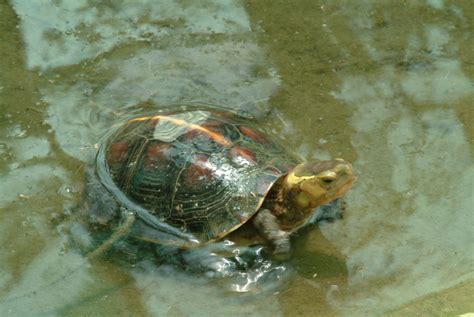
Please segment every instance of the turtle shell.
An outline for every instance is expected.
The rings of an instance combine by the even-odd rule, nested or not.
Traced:
[[[147,115],[130,119],[115,129],[101,148],[103,155],[97,155],[98,165],[106,172],[98,174],[120,202],[124,200],[130,201],[160,222],[176,228],[181,232],[192,235],[200,243],[206,243],[223,237],[243,224],[253,216],[262,204],[268,191],[277,180],[300,162],[298,158],[290,154],[256,127],[249,120],[234,114],[213,109],[203,110],[193,110],[185,109],[172,112]],[[147,238],[146,233],[141,232],[142,238]]]

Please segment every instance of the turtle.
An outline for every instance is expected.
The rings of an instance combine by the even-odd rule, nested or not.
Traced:
[[[159,110],[132,117],[110,130],[99,147],[95,162],[95,167],[89,170],[86,188],[90,213],[88,221],[95,227],[115,227],[114,233],[98,248],[92,252],[92,256],[99,254],[115,242],[125,236],[157,244],[185,249],[200,247],[222,239],[244,225],[255,226],[257,232],[271,247],[275,255],[287,255],[290,251],[290,235],[309,222],[314,215],[316,207],[326,204],[342,196],[350,189],[355,178],[351,164],[343,159],[304,161],[269,135],[251,119],[233,111],[208,107],[189,107],[183,106],[168,110]]]

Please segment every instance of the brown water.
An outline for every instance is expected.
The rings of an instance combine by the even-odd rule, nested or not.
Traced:
[[[474,42],[472,38],[474,5],[471,1],[286,1],[119,1],[115,2],[81,1],[12,1],[0,5],[0,242],[0,316],[64,316],[117,315],[162,316],[252,315],[259,316],[316,316],[415,315],[454,316],[474,312],[474,223],[473,110]],[[294,238],[294,254],[287,264],[292,273],[278,285],[257,294],[241,294],[230,291],[225,283],[161,267],[147,261],[122,266],[106,258],[90,262],[68,245],[57,226],[79,203],[84,183],[83,167],[94,155],[97,141],[113,120],[138,103],[157,104],[196,100],[251,111],[269,131],[305,158],[343,157],[353,162],[360,179],[347,197],[348,209],[344,220],[319,227],[307,227]]]

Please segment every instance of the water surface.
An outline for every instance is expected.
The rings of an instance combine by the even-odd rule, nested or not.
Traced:
[[[115,2],[77,1],[16,1],[0,4],[0,51],[0,240],[4,246],[0,252],[0,313],[6,316],[111,315],[121,313],[148,316],[203,316],[214,314],[269,316],[440,315],[459,315],[474,311],[472,296],[474,290],[473,117],[473,4],[469,1],[314,1],[283,2],[253,1],[125,1]],[[72,214],[80,203],[84,182],[84,166],[92,160],[100,137],[118,117],[135,109],[137,104],[146,106],[196,100],[251,112],[271,134],[306,159],[342,157],[353,162],[360,179],[347,197],[348,209],[342,222],[305,228],[293,239],[294,253],[286,265],[289,274],[251,294],[235,293],[226,282],[190,274],[146,260],[135,263],[117,263],[106,258],[91,262],[69,245],[58,225]]]

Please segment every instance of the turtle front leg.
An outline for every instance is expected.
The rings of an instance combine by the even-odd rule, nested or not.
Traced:
[[[290,247],[290,233],[282,230],[281,229],[278,223],[277,217],[268,209],[262,209],[258,211],[254,218],[253,223],[262,236],[273,244],[274,248],[274,254],[278,256],[285,256],[289,255]]]

